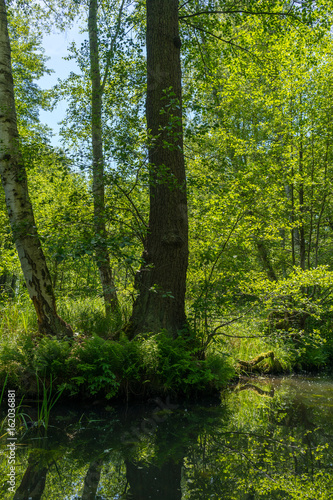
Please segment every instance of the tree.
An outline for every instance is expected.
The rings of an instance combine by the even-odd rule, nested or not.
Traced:
[[[88,1],[89,12],[84,12],[82,30],[87,31],[88,41],[78,47],[73,43],[70,48],[70,58],[75,60],[79,67],[79,72],[71,74],[54,89],[54,97],[65,96],[69,104],[61,132],[62,137],[73,158],[73,164],[83,170],[88,166],[90,179],[89,190],[92,200],[91,233],[89,255],[93,252],[100,277],[105,305],[109,312],[113,308],[118,312],[116,288],[114,281],[116,271],[118,287],[121,273],[120,266],[130,267],[134,245],[138,246],[136,239],[143,238],[137,222],[144,227],[144,218],[141,208],[136,200],[136,190],[146,192],[146,188],[142,188],[141,177],[146,154],[143,150],[144,134],[139,135],[140,124],[143,120],[143,103],[144,58],[142,54],[142,44],[137,32],[133,38],[133,27],[137,22],[136,10],[126,9],[127,4],[126,0],[115,0],[108,2]],[[135,262],[140,254],[135,251]],[[120,264],[116,270],[116,261]]]
[[[224,316],[223,309],[218,306],[222,301],[231,309],[227,294],[231,295],[234,302],[240,290],[245,291],[244,283],[261,282],[266,295],[270,285],[266,283],[265,274],[272,283],[295,275],[294,265],[311,273],[319,264],[331,264],[331,229],[328,223],[331,206],[331,196],[328,187],[332,174],[330,165],[332,156],[330,138],[332,131],[329,115],[332,87],[331,35],[303,25],[295,27],[286,19],[277,31],[264,24],[261,19],[255,17],[237,25],[238,52],[229,49],[222,39],[218,45],[198,34],[200,42],[196,57],[185,52],[187,70],[192,70],[192,78],[186,81],[187,104],[192,116],[188,119],[187,147],[191,149],[191,158],[188,163],[191,212],[195,219],[191,225],[192,234],[191,271],[196,264],[193,286],[190,277],[189,290],[198,289],[201,280],[203,289],[209,285],[208,304],[211,308],[210,328],[216,316]],[[304,319],[313,306],[311,298],[326,297],[322,287],[307,283],[303,290],[303,318],[299,304],[285,296],[286,315],[293,318],[294,327],[304,329]],[[231,235],[227,228],[242,210],[244,215]],[[199,297],[206,298],[202,291]]]
[[[67,336],[71,337],[73,333],[70,327],[57,315],[56,304],[49,272],[38,235],[28,191],[27,180],[24,162],[20,149],[20,144],[17,123],[11,62],[10,45],[7,23],[7,15],[4,0],[0,0],[0,100],[1,104],[0,115],[0,173],[5,194],[7,210],[16,247],[28,290],[37,314],[39,330],[42,334],[56,335],[60,337]]]
[[[95,237],[97,241],[95,248],[96,260],[99,271],[102,286],[105,305],[107,316],[111,312],[119,312],[119,305],[111,267],[106,238],[105,211],[104,163],[103,152],[102,123],[102,97],[109,68],[109,64],[107,66],[102,83],[101,79],[99,57],[98,38],[97,15],[98,5],[97,0],[90,0],[89,5],[89,15],[88,19],[90,62],[91,94],[91,129],[93,160],[93,183],[94,219]],[[123,0],[120,10],[118,21],[118,28],[121,21],[121,15],[124,3]],[[112,53],[115,38],[111,44],[108,63],[109,63]]]
[[[146,114],[149,139],[150,198],[149,224],[142,259],[142,265],[137,274],[135,283],[138,293],[133,309],[131,321],[131,334],[135,335],[141,332],[156,332],[166,329],[174,336],[186,325],[185,306],[186,276],[188,261],[188,226],[186,180],[183,147],[182,112],[180,48],[181,44],[178,25],[178,0],[147,0],[147,31],[146,35],[147,53],[147,93]]]

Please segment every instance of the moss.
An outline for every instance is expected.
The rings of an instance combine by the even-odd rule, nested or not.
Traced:
[[[269,352],[259,354],[256,357],[249,361],[238,360],[238,365],[237,367],[239,371],[248,373],[249,372],[253,372],[254,370],[265,373],[271,373],[278,374],[284,371],[280,362],[275,356],[274,351],[267,351]],[[260,363],[265,359],[265,364]],[[258,365],[260,364],[260,368]]]

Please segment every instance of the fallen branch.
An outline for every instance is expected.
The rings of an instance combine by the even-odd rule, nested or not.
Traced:
[[[260,354],[250,361],[247,361],[237,360],[239,367],[246,370],[250,370],[256,365],[265,359],[270,358],[274,361],[274,352],[272,351],[268,351],[268,352]]]

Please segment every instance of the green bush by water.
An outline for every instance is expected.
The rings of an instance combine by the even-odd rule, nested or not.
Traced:
[[[224,331],[229,337],[220,336],[216,340],[231,357],[235,367],[238,360],[249,361],[255,358],[258,354],[270,351],[274,351],[274,356],[279,362],[283,373],[290,373],[294,371],[313,371],[322,370],[333,364],[333,341],[331,328],[324,325],[312,325],[307,331],[296,329],[267,331],[266,324],[266,318],[252,316],[244,319],[237,323],[229,325]],[[262,361],[254,370],[263,373],[270,373],[272,368],[270,359]]]
[[[102,301],[98,299],[81,300],[63,299],[59,312],[73,327],[75,333],[73,342],[51,338],[37,339],[37,326],[34,312],[30,302],[12,303],[4,308],[0,317],[0,385],[7,379],[9,386],[19,388],[22,393],[37,394],[36,375],[47,381],[52,377],[54,390],[64,390],[64,394],[86,398],[97,397],[110,398],[130,393],[144,395],[156,392],[171,392],[187,395],[202,391],[216,390],[229,381],[239,360],[249,361],[262,352],[273,351],[284,372],[290,372],[294,369],[322,368],[333,358],[333,351],[330,328],[316,339],[312,336],[301,334],[297,343],[290,332],[277,332],[266,336],[263,319],[252,316],[228,326],[222,331],[229,336],[218,335],[201,357],[199,340],[180,335],[174,340],[165,333],[142,335],[130,342],[124,334],[118,341],[112,340],[115,332],[119,326],[119,319],[105,318]],[[258,369],[264,373],[270,371],[270,358],[259,365]]]
[[[73,317],[68,319],[77,331],[72,342],[47,337],[35,340],[36,329],[30,320],[23,329],[16,328],[11,336],[9,335],[10,325],[6,322],[6,328],[1,331],[0,346],[0,383],[7,375],[9,384],[25,393],[38,394],[36,375],[45,381],[53,379],[54,390],[64,390],[64,394],[73,396],[78,395],[84,398],[97,397],[109,398],[126,393],[147,394],[167,391],[185,395],[195,392],[215,390],[223,386],[234,373],[227,355],[219,350],[209,349],[205,360],[198,359],[198,349],[192,339],[186,338],[180,335],[177,339],[172,339],[164,332],[154,335],[149,334],[137,337],[131,342],[123,335],[119,341],[112,341],[112,331],[103,329],[103,313],[95,302],[83,315],[84,308],[81,302],[71,307]],[[22,317],[30,317],[28,312],[20,311]],[[15,309],[15,317],[19,312]]]

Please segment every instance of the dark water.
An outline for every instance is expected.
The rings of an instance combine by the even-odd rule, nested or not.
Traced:
[[[247,380],[222,394],[220,399],[202,403],[177,404],[171,397],[153,401],[149,404],[115,408],[111,406],[101,410],[64,408],[55,410],[48,429],[32,427],[26,430],[22,426],[22,417],[16,416],[15,475],[15,493],[9,491],[9,439],[4,426],[1,432],[1,468],[0,499],[109,500],[113,499],[152,500],[265,499],[269,500],[308,499],[314,500],[333,499],[333,379],[288,377],[281,379],[263,379]],[[21,413],[28,412],[33,420],[38,418],[34,409],[22,408]]]

